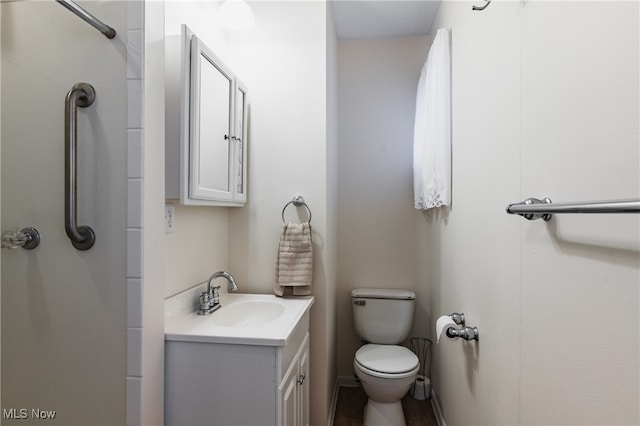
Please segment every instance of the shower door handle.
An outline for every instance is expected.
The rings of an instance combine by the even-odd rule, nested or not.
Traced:
[[[95,101],[95,90],[90,84],[84,83],[76,83],[66,95],[65,104],[65,230],[67,235],[70,239],[73,246],[79,250],[88,250],[95,244],[95,232],[88,226],[77,226],[77,108],[90,106]]]

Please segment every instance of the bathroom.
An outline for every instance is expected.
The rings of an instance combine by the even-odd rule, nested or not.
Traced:
[[[412,209],[411,145],[416,82],[434,34],[362,40],[337,40],[331,2],[250,2],[257,23],[252,31],[232,33],[213,23],[219,2],[77,2],[118,31],[111,41],[53,1],[1,1],[2,27],[2,231],[36,226],[44,238],[36,251],[2,250],[2,423],[27,423],[9,418],[9,408],[55,410],[51,424],[163,424],[164,299],[206,280],[214,270],[232,271],[242,293],[271,293],[282,208],[294,195],[303,194],[313,214],[315,258],[311,318],[311,424],[328,424],[337,383],[351,379],[353,354],[359,343],[352,328],[350,289],[363,286],[409,288],[417,293],[414,335],[433,338],[435,318],[459,310],[480,330],[480,342],[442,342],[434,347],[433,378],[435,397],[447,424],[638,424],[640,225],[637,215],[557,215],[548,223],[505,214],[505,206],[534,196],[559,202],[639,198],[639,2],[597,2],[493,1],[484,11],[471,10],[479,1],[440,1],[432,27],[452,29],[453,209],[425,214]],[[165,160],[164,41],[184,22],[241,76],[251,95],[247,203],[243,208],[184,207],[164,198]],[[63,232],[63,139],[64,96],[75,83],[87,80],[97,88],[96,106],[79,112],[79,141],[89,163],[79,164],[79,220],[96,230],[96,246],[82,253],[72,248]],[[175,232],[166,234],[163,214],[167,202],[175,206]],[[88,131],[102,143],[85,147]]]

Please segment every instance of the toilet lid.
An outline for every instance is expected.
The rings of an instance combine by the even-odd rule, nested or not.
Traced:
[[[419,365],[419,359],[415,354],[405,347],[394,345],[389,345],[367,344],[359,349],[356,353],[355,358],[356,362],[362,366],[370,370],[382,373],[395,374],[405,373],[413,370]]]

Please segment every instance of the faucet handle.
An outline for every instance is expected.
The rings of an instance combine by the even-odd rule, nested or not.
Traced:
[[[209,309],[210,309],[211,295],[206,291],[202,292],[199,297],[199,301],[200,307],[199,314],[201,314]]]
[[[219,291],[221,287],[219,286],[215,286],[217,287],[212,287],[212,296],[211,294],[212,300],[212,305],[220,304],[219,303]]]

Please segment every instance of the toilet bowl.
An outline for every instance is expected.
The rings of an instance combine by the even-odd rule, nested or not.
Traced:
[[[361,347],[356,353],[354,360],[354,367],[368,396],[379,402],[393,402],[398,401],[404,396],[415,381],[419,367],[419,361],[417,356],[405,347],[394,345],[367,344]]]
[[[403,346],[389,345],[367,344],[357,351],[353,363],[355,372],[362,384],[364,390],[369,398],[364,415],[364,425],[384,425],[403,426],[405,423],[401,400],[407,393],[417,376],[419,369],[419,360],[415,354]]]

